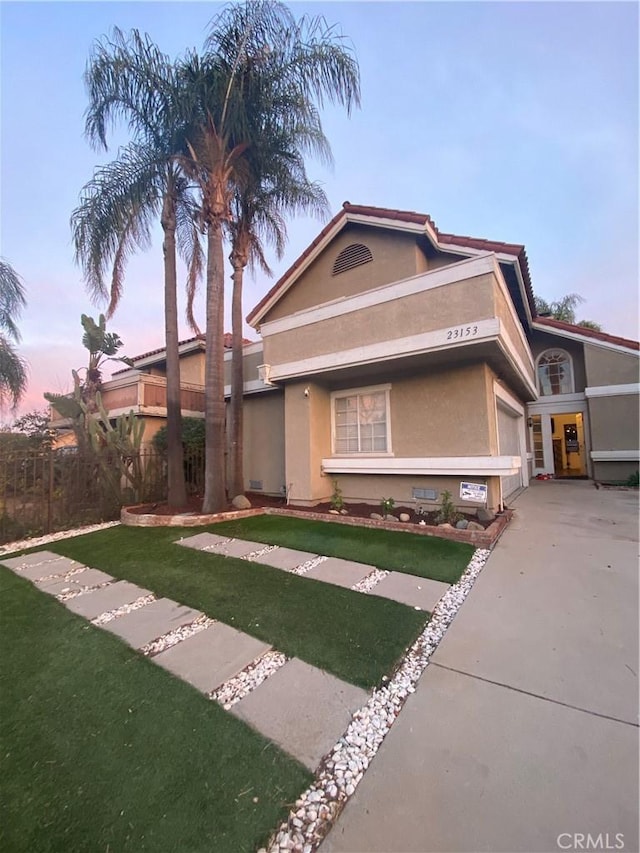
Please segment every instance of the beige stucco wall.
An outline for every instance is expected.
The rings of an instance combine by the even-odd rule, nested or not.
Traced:
[[[638,394],[631,395],[589,398],[588,404],[591,432],[591,450],[633,450],[639,447],[639,405]]]
[[[584,354],[586,367],[587,385],[592,386],[611,385],[637,383],[640,379],[639,371],[640,361],[638,354],[634,352],[624,353],[614,351],[591,345],[584,345]]]
[[[532,354],[530,349],[522,335],[522,327],[510,309],[511,304],[496,281],[494,289],[495,310],[495,314],[500,320],[505,332],[509,336],[510,342],[525,368],[527,374],[531,380],[535,385],[535,379]]]
[[[336,474],[331,479],[329,492],[333,492],[333,479],[337,482],[345,502],[364,502],[372,504],[372,512],[380,512],[380,505],[382,498],[393,497],[396,506],[423,507],[426,512],[436,511],[442,500],[442,492],[450,491],[454,504],[466,512],[471,512],[484,505],[460,499],[460,483],[465,478],[445,476],[375,475],[358,475]],[[489,498],[488,505],[493,509],[497,508],[499,477],[474,477],[472,482],[489,484]],[[435,501],[422,499],[414,500],[412,496],[412,488],[434,489],[438,495]],[[492,500],[493,495],[497,496]]]
[[[286,481],[291,501],[310,501],[315,502],[326,499],[331,494],[331,480],[322,473],[321,464],[322,458],[330,454],[331,448],[330,407],[330,394],[327,389],[314,383],[304,382],[287,384],[285,391],[285,441]]]
[[[632,475],[639,470],[639,463],[636,461],[621,462],[616,461],[612,462],[593,462],[593,479],[605,483],[623,483]]]
[[[264,362],[274,365],[426,332],[464,324],[494,316],[494,274],[486,274],[394,300],[298,328],[267,336],[264,341]]]
[[[393,379],[390,384],[391,439],[394,458],[495,455],[497,445],[493,396],[493,373],[483,364],[430,372],[422,376]],[[331,390],[316,383],[296,382],[285,387],[286,477],[292,502],[315,503],[328,498],[333,490],[333,479],[345,480],[345,496],[353,500],[379,501],[383,495],[406,500],[412,486],[424,485],[425,479],[438,483],[441,490],[455,484],[456,496],[463,476],[451,478],[392,475],[335,475],[322,473],[322,459],[331,457]],[[499,499],[498,478],[474,478],[474,482],[490,482],[490,506],[496,507]],[[403,484],[404,492],[395,493],[396,482]]]
[[[575,393],[584,392],[585,386],[585,349],[582,343],[566,338],[532,329],[529,336],[530,346],[535,364],[538,356],[547,349],[559,349],[564,350],[572,357],[574,375]]]
[[[441,370],[392,382],[390,394],[392,452],[397,457],[463,456],[486,455],[491,454],[491,441],[490,422],[493,418],[493,411],[489,404],[485,365],[479,364],[448,370]]]
[[[418,274],[427,262],[421,252],[416,249],[416,237],[398,232],[363,226],[347,226],[310,265],[281,299],[263,318],[264,323],[341,297],[355,294]],[[341,251],[352,243],[363,243],[371,250],[373,261],[334,276],[332,270],[335,260]]]
[[[282,494],[282,488],[285,484],[285,439],[284,416],[284,393],[280,391],[271,391],[245,397],[243,412],[243,428],[245,489],[250,490],[250,481],[262,481],[262,491],[269,494]]]

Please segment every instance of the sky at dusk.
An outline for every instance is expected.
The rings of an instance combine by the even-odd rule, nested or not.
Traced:
[[[322,120],[335,157],[333,168],[309,161],[309,176],[323,183],[334,215],[344,201],[429,213],[442,231],[526,245],[534,290],[549,301],[575,291],[585,297],[577,318],[598,320],[606,332],[638,338],[638,4],[610,2],[391,2],[290,3],[295,14],[321,14],[351,39],[361,68],[362,108],[348,117],[339,109],[325,109]],[[30,387],[19,412],[45,407],[42,391],[65,392],[72,387],[70,370],[86,364],[79,315],[100,313],[86,293],[79,269],[74,264],[68,219],[95,167],[111,159],[127,138],[125,130],[113,137],[115,146],[108,154],[94,152],[84,137],[85,94],[83,74],[93,41],[117,27],[146,31],[165,52],[175,57],[187,48],[201,48],[217,4],[204,2],[1,2],[0,6],[1,94],[0,253],[24,279],[29,304],[21,320],[21,352],[30,364]],[[152,249],[129,262],[122,302],[109,326],[124,340],[123,354],[134,355],[163,345],[162,264],[160,229]],[[271,259],[275,278],[248,277],[245,290],[245,315],[314,238],[325,222],[307,218],[288,221],[289,244],[283,261]],[[203,302],[200,297],[197,314],[204,328]],[[192,334],[182,322],[182,337]]]

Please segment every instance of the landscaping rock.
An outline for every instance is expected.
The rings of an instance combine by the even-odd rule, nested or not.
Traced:
[[[410,521],[410,517],[409,514],[405,513],[401,513],[399,517],[399,521],[406,523]]]
[[[480,522],[490,522],[494,521],[496,517],[495,513],[492,512],[484,508],[477,509],[477,517]]]
[[[384,520],[390,522],[397,522],[398,518],[391,514],[388,514],[384,516]]]
[[[343,509],[340,510],[340,514],[343,515],[348,515],[348,510],[343,508]]]
[[[328,509],[329,514],[336,515],[340,515],[340,513],[338,510],[334,509],[330,509],[329,511]]]
[[[370,519],[377,520],[383,520],[383,516],[377,513],[371,513],[370,515]]]
[[[474,521],[470,521],[468,524],[467,529],[470,530],[480,531],[484,531],[484,526]]]
[[[442,523],[438,524],[439,529],[440,528],[447,529],[454,529],[452,525],[448,523]]]
[[[251,503],[245,495],[238,495],[233,498],[232,502],[232,506],[236,509],[243,510],[251,508]]]
[[[469,521],[466,519],[461,519],[455,524],[456,529],[458,529],[462,530],[467,529],[469,525]]]

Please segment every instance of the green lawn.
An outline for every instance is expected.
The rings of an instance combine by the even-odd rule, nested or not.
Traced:
[[[435,537],[377,529],[273,515],[262,515],[221,523],[208,529],[221,534],[279,545],[371,564],[381,569],[399,571],[449,583],[456,583],[465,569],[474,551],[474,546]]]
[[[326,670],[347,681],[365,688],[375,687],[391,671],[424,626],[427,614],[390,600],[362,594],[269,567],[198,551],[174,544],[179,537],[192,535],[192,531],[181,528],[134,528],[122,526],[53,543],[49,549],[116,576],[131,581],[156,593],[190,606],[273,645],[278,650]],[[402,546],[403,534],[396,534],[398,545]],[[208,529],[219,531],[220,525]]]
[[[92,626],[22,579],[0,566],[0,746],[2,758],[2,805],[0,809],[0,849],[12,853],[170,853],[252,852],[263,843],[311,778],[307,770],[244,724],[190,687],[139,655],[115,637]],[[83,542],[98,555],[102,547],[88,535]],[[116,553],[126,540],[114,540],[110,545]],[[120,557],[125,565],[129,555],[121,549]]]

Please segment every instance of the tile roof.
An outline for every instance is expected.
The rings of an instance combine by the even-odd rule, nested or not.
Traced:
[[[535,316],[533,321],[537,324],[548,326],[550,332],[554,329],[565,331],[580,335],[592,339],[614,344],[634,350],[640,350],[640,342],[613,335],[603,332],[599,332],[585,327],[556,320],[550,317]]]
[[[444,248],[447,244],[512,255],[517,258],[521,269],[531,311],[535,314],[534,299],[527,257],[524,246],[519,244],[513,244],[440,232],[434,221],[428,214],[394,209],[360,205],[354,205],[347,201],[343,203],[342,208],[331,220],[251,311],[247,317],[247,322],[251,323],[252,319],[275,297],[290,277],[307,259],[330,232],[344,219],[346,224],[349,214],[386,219],[429,227],[435,234],[439,245]]]
[[[163,346],[158,348],[135,356],[131,359],[134,363],[135,369],[135,362],[148,358],[155,355],[160,355],[166,352],[166,347]],[[204,349],[206,337],[203,333],[178,342],[179,347],[190,343],[201,342]],[[228,350],[232,348],[233,334],[228,332],[224,334],[224,348]],[[131,369],[127,367],[114,372],[112,375],[115,376],[126,372]],[[245,346],[255,342],[243,338],[243,345]]]

